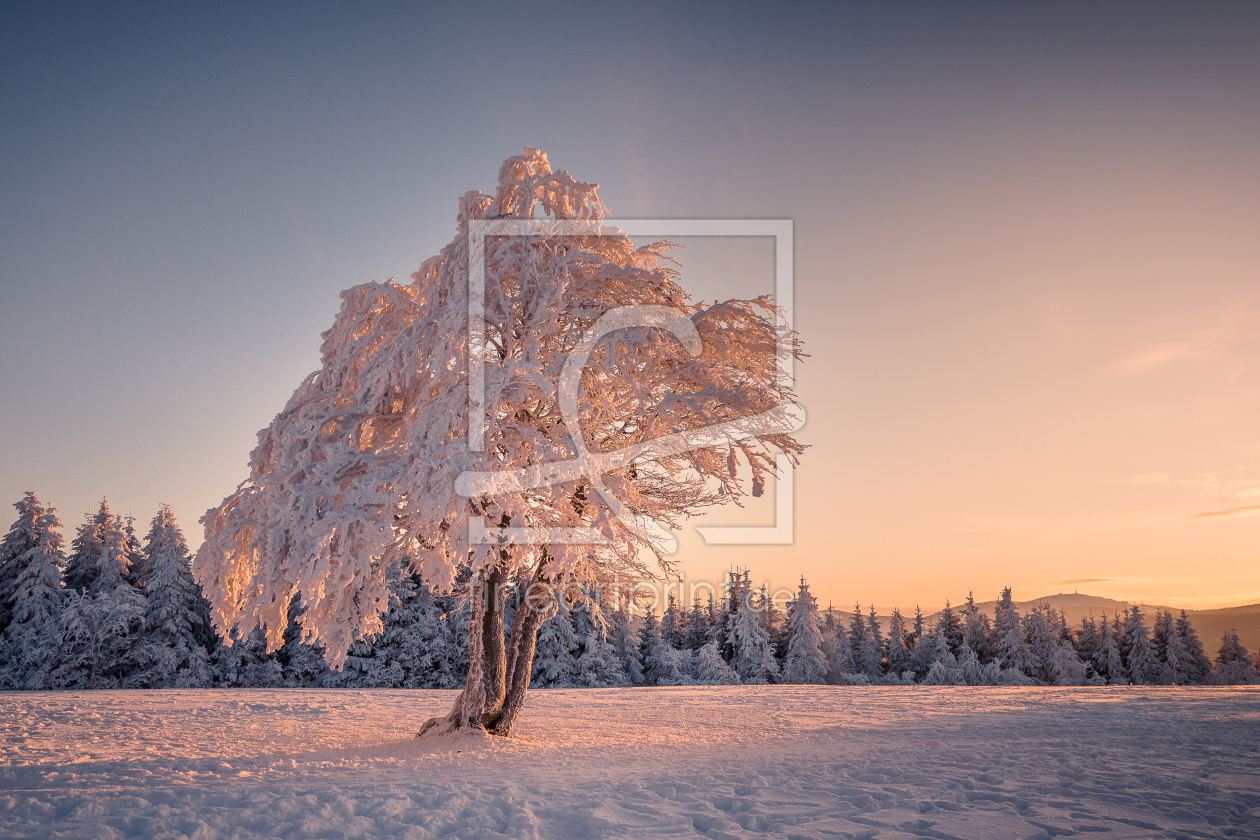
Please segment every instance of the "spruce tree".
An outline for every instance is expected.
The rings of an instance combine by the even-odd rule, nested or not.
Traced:
[[[995,618],[993,628],[995,656],[1002,669],[1028,673],[1034,666],[1032,655],[1026,640],[1024,628],[1018,609],[1015,607],[1010,587],[1005,587],[1002,592],[995,610]]]
[[[673,648],[683,648],[683,617],[678,605],[675,595],[671,592],[667,598],[667,606],[662,615],[660,632],[663,640]]]
[[[933,664],[939,658],[939,652],[937,648],[938,635],[924,630],[917,639],[911,655],[911,663],[915,677],[919,681],[925,680]]]
[[[6,628],[12,619],[15,592],[18,580],[40,542],[40,522],[46,511],[35,491],[31,490],[24,493],[22,498],[14,504],[19,514],[0,546],[0,633]]]
[[[1110,684],[1120,684],[1129,682],[1120,653],[1115,631],[1115,625],[1107,621],[1105,612],[1100,625],[1100,635],[1098,647],[1094,657],[1093,666],[1096,673]]]
[[[1092,672],[1094,669],[1094,664],[1100,641],[1098,627],[1095,618],[1092,613],[1087,616],[1083,616],[1081,620],[1081,629],[1076,637],[1075,649],[1082,660]]]
[[[64,582],[66,589],[86,593],[98,572],[97,565],[102,549],[102,534],[112,523],[114,518],[109,508],[107,499],[103,498],[96,513],[85,514],[85,521],[78,527],[65,568]]]
[[[578,646],[571,618],[570,609],[563,595],[557,594],[558,607],[555,614],[542,624],[538,632],[537,643],[533,664],[532,687],[546,688],[555,687],[573,687],[576,679],[576,662],[573,655]]]
[[[783,659],[786,655],[788,637],[786,622],[783,613],[777,606],[769,595],[767,587],[763,585],[761,596],[761,610],[763,623],[770,637],[773,650],[781,668]]]
[[[1176,622],[1176,631],[1186,651],[1187,664],[1183,668],[1188,684],[1205,684],[1209,682],[1212,672],[1212,665],[1206,654],[1204,647],[1184,608]]]
[[[200,588],[192,578],[187,544],[169,505],[163,504],[152,521],[142,549],[142,567],[146,569],[146,603],[142,644],[140,655],[142,669],[131,682],[136,685],[166,687],[190,687],[204,684],[210,679],[208,642],[207,609]]]
[[[1028,661],[1025,671],[1027,675],[1044,684],[1054,684],[1053,667],[1055,649],[1059,639],[1051,611],[1043,604],[1036,604],[1023,619],[1025,639],[1029,652]]]
[[[1221,645],[1219,649],[1211,682],[1217,685],[1252,685],[1260,683],[1260,677],[1252,654],[1241,642],[1236,629],[1232,628],[1223,633]]]
[[[724,587],[724,604],[720,619],[717,624],[716,635],[723,658],[728,663],[734,659],[736,648],[735,633],[734,629],[739,609],[748,603],[751,593],[748,573],[729,572]]]
[[[847,683],[855,671],[853,657],[846,635],[843,622],[836,619],[829,609],[824,628],[822,645],[828,666],[827,682],[834,685]]]
[[[984,670],[975,652],[968,643],[965,636],[957,658],[958,669],[964,684],[973,686],[985,684],[985,677]]]
[[[609,642],[616,652],[622,668],[630,685],[641,685],[644,680],[643,665],[635,634],[632,628],[629,610],[629,598],[627,593],[618,593],[617,605],[611,616],[609,632]]]
[[[593,687],[608,687],[629,685],[629,681],[615,647],[607,642],[597,628],[591,628],[584,641],[583,651],[576,663],[576,682],[578,686]]]
[[[925,630],[925,620],[919,605],[916,605],[914,619],[913,619],[911,632],[906,640],[906,644],[907,648],[913,651],[924,634]]]
[[[720,655],[715,641],[710,641],[705,644],[696,652],[694,665],[695,681],[702,685],[735,685],[740,683],[739,677]]]
[[[1161,679],[1163,668],[1158,660],[1150,639],[1149,631],[1139,607],[1135,604],[1130,610],[1126,624],[1125,633],[1128,643],[1127,672],[1130,679],[1135,685],[1158,684]]]
[[[950,649],[944,626],[938,622],[936,632],[925,637],[920,644],[924,658],[931,657],[931,661],[922,682],[927,685],[957,685],[964,684],[962,673],[958,667],[956,659]]]
[[[1156,628],[1163,646],[1158,655],[1164,667],[1162,682],[1169,685],[1185,685],[1189,680],[1188,670],[1191,662],[1189,654],[1181,637],[1178,633],[1170,611],[1164,611]]]
[[[889,633],[886,650],[886,656],[889,676],[899,676],[903,673],[912,669],[912,655],[905,643],[905,635],[904,620],[898,608],[894,608],[890,618]]]
[[[884,675],[883,653],[884,647],[882,632],[872,604],[864,629],[864,634],[860,644],[860,670],[872,684],[882,682]]]
[[[759,684],[774,682],[779,675],[779,668],[775,658],[769,633],[764,626],[760,610],[751,604],[745,604],[737,611],[734,627],[734,639],[735,653],[731,665],[744,683]]]
[[[947,599],[945,605],[938,618],[936,626],[938,632],[943,633],[951,653],[956,657],[960,650],[964,639],[965,633],[961,620]]]
[[[783,681],[788,683],[805,684],[824,684],[827,680],[828,665],[826,656],[822,648],[822,636],[817,623],[817,605],[803,576],[800,582],[796,599],[792,602],[787,623],[787,651],[783,672]]]
[[[128,581],[139,591],[143,593],[149,576],[145,555],[140,541],[136,533],[134,516],[130,512],[123,519],[128,555]]]
[[[321,646],[318,642],[304,638],[300,618],[304,610],[300,593],[296,593],[291,600],[288,613],[289,619],[283,638],[284,642],[275,655],[281,667],[281,684],[286,687],[310,687],[322,685],[329,677],[330,671]]]
[[[981,664],[985,664],[993,660],[995,652],[991,643],[992,627],[988,616],[980,610],[975,601],[973,592],[969,592],[963,608],[963,619],[964,641],[971,649]]]
[[[848,640],[856,666],[861,662],[861,643],[865,633],[865,620],[859,603],[855,603],[852,616],[848,630]]]
[[[20,570],[12,588],[10,620],[0,637],[3,648],[3,660],[0,664],[0,684],[7,688],[44,689],[55,687],[51,675],[57,664],[58,623],[65,598],[61,578],[64,557],[62,551],[61,523],[54,507],[42,508],[32,491],[23,500],[30,503],[18,509],[22,512],[38,510],[38,516],[34,523],[33,542],[23,553],[10,558],[12,568]],[[19,544],[6,542],[6,549]]]

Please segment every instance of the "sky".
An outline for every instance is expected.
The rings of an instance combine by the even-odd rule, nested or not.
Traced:
[[[254,439],[318,362],[319,334],[333,322],[340,290],[369,280],[404,279],[454,235],[457,198],[469,189],[492,191],[499,164],[526,145],[544,149],[555,167],[595,183],[616,218],[785,218],[793,220],[795,324],[811,356],[796,368],[809,448],[795,477],[794,545],[714,547],[685,528],[679,558],[689,579],[712,579],[736,565],[779,587],[805,576],[822,602],[931,607],[1011,586],[1021,600],[1063,591],[1202,608],[1260,602],[1260,51],[1260,8],[1243,4],[1056,4],[1051,8],[978,4],[789,5],[713,3],[592,10],[581,5],[261,4],[38,3],[0,5],[0,499],[7,504],[35,485],[72,529],[102,496],[146,525],[162,501],[171,503],[193,546],[201,541],[200,516],[243,481]],[[683,284],[699,299],[741,297],[774,289],[772,240],[682,241]],[[771,497],[745,509],[716,511],[705,524],[773,522]]]

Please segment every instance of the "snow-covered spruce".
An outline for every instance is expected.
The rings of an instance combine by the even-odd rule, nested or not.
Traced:
[[[794,399],[778,374],[780,347],[797,354],[795,335],[775,323],[771,299],[691,305],[666,254],[667,242],[637,247],[625,236],[504,236],[485,239],[484,343],[470,344],[468,318],[469,222],[479,219],[603,220],[606,211],[593,186],[552,170],[545,154],[530,148],[503,163],[494,196],[471,191],[460,200],[455,239],[402,285],[367,283],[342,293],[342,310],[324,338],[322,368],[304,381],[280,415],[260,434],[246,482],[203,518],[207,536],[195,559],[194,573],[213,603],[215,625],[224,637],[262,627],[271,650],[282,645],[293,596],[302,597],[302,639],[321,644],[335,667],[342,665],[355,637],[377,635],[390,602],[388,570],[396,564],[416,573],[439,590],[453,589],[462,571],[467,575],[470,663],[466,685],[450,714],[425,726],[442,732],[469,728],[509,735],[531,677],[536,633],[555,607],[524,598],[504,643],[505,588],[512,579],[550,588],[643,578],[671,567],[659,544],[632,517],[649,517],[665,525],[746,491],[729,466],[737,451],[750,465],[756,490],[781,452],[795,458],[802,448],[783,427],[781,432],[615,467],[610,473],[467,499],[455,492],[461,473],[510,471],[574,459],[583,451],[614,452],[668,435],[757,416]],[[698,341],[685,346],[667,329],[633,326],[600,341],[581,372],[578,418],[563,417],[556,384],[568,358],[600,317],[621,307],[647,305],[675,310]],[[596,529],[607,541],[592,545],[485,545],[469,541],[474,520],[499,527]],[[482,449],[472,450],[468,404],[469,364],[484,365],[486,410]],[[619,519],[610,498],[634,516]]]
[[[790,683],[811,684],[825,684],[827,675],[827,658],[822,649],[822,637],[816,619],[817,605],[803,576],[799,585],[798,593],[789,610],[788,629],[788,643],[783,674],[783,680]]]

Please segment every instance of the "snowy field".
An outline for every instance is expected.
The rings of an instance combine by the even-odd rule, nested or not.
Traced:
[[[533,691],[512,741],[466,738],[434,748],[408,737],[427,716],[447,709],[452,691],[287,690],[183,691],[0,694],[0,837],[623,837],[946,838],[1007,840],[1100,834],[1113,838],[1260,837],[1260,689],[1014,688],[866,688],[779,686]]]

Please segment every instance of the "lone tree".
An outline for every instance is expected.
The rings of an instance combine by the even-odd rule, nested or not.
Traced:
[[[530,681],[537,630],[558,608],[554,592],[575,592],[616,578],[624,582],[671,571],[667,528],[706,507],[745,495],[737,459],[749,464],[755,494],[781,452],[794,461],[803,448],[791,435],[800,425],[780,363],[800,354],[796,336],[777,320],[771,298],[693,304],[679,284],[668,241],[637,247],[623,235],[598,235],[605,213],[595,187],[552,170],[545,153],[529,148],[501,166],[495,196],[470,191],[459,202],[456,238],[419,268],[410,284],[368,283],[343,291],[340,314],[323,337],[321,369],[306,378],[271,425],[260,432],[247,481],[202,519],[207,537],[195,557],[194,574],[212,601],[215,627],[226,640],[261,626],[272,650],[284,643],[288,604],[300,594],[302,638],[322,645],[333,666],[340,667],[354,638],[378,634],[388,604],[391,567],[417,574],[437,591],[461,591],[470,603],[469,677],[449,716],[430,720],[420,732],[474,729],[509,735]],[[485,237],[483,254],[469,253],[470,225],[478,220],[546,221],[551,231]],[[509,589],[525,592],[505,640],[505,600]],[[484,266],[484,294],[469,300],[469,271]],[[483,376],[485,402],[473,403],[469,376]]]

